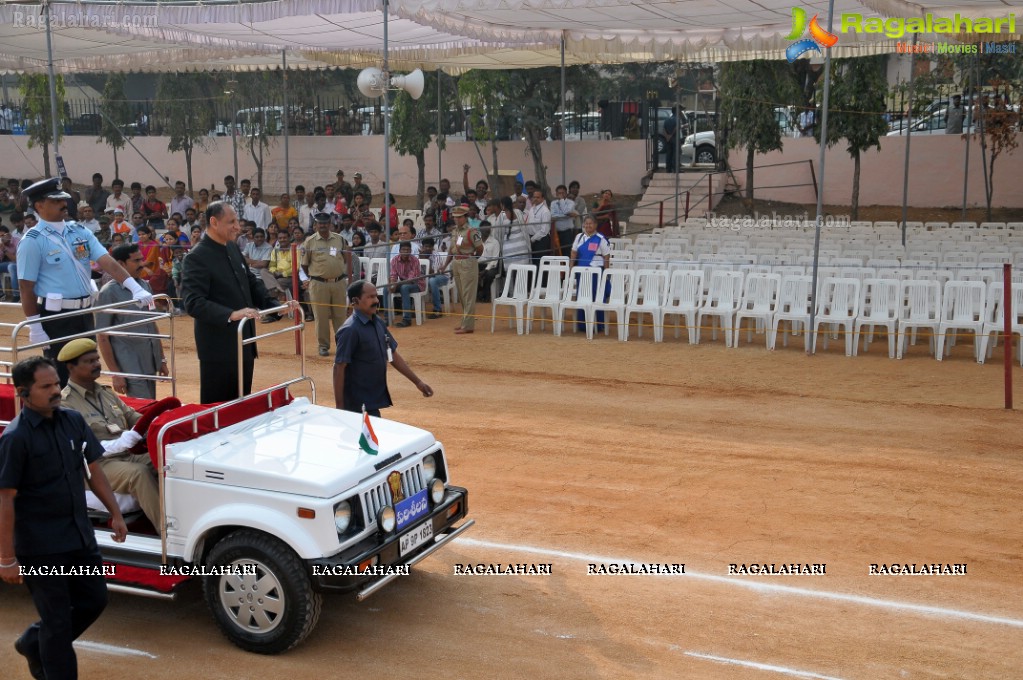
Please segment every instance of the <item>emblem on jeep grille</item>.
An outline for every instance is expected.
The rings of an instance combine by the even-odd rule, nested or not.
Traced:
[[[392,499],[392,503],[397,503],[405,498],[402,493],[401,484],[401,474],[395,470],[387,476],[387,481],[391,491]]]

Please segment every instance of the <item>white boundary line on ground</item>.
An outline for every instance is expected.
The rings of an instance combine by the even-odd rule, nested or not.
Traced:
[[[76,648],[118,656],[128,656],[141,657],[156,660],[157,656],[144,651],[97,642],[79,640],[73,643]]]
[[[688,571],[677,578],[687,577],[744,588],[760,592],[794,595],[857,604],[872,607],[943,617],[1023,628],[1023,620],[934,606],[909,603],[857,595],[774,584]],[[524,545],[508,544],[462,537],[458,537],[455,541],[468,547],[479,547],[538,554],[592,563],[643,564],[635,560],[563,551]]]
[[[692,657],[712,661],[725,664],[745,667],[759,670],[770,671],[800,678],[807,678],[813,680],[840,680],[842,679],[832,676],[821,675],[813,672],[797,670],[775,665],[736,659],[690,651],[685,651],[684,655]]]

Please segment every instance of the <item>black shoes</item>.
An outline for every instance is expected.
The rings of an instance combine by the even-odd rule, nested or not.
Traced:
[[[31,676],[37,680],[45,680],[45,676],[41,661],[41,659],[38,654],[38,648],[31,650],[25,640],[24,635],[16,640],[14,644],[16,652],[26,658],[29,670]]]

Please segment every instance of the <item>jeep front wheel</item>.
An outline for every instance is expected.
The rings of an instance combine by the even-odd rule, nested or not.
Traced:
[[[204,576],[203,585],[205,599],[220,629],[230,641],[246,651],[264,654],[277,654],[292,648],[304,640],[316,625],[321,611],[322,597],[313,590],[304,564],[288,546],[273,537],[251,530],[240,530],[228,535],[214,546],[207,559],[207,567],[217,575]]]

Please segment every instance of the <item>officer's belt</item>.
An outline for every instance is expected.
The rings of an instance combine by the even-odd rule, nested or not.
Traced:
[[[93,303],[91,296],[79,298],[65,298],[61,300],[61,309],[66,310],[72,310],[85,309],[91,307]],[[37,297],[37,305],[46,305],[47,299],[43,297]]]

